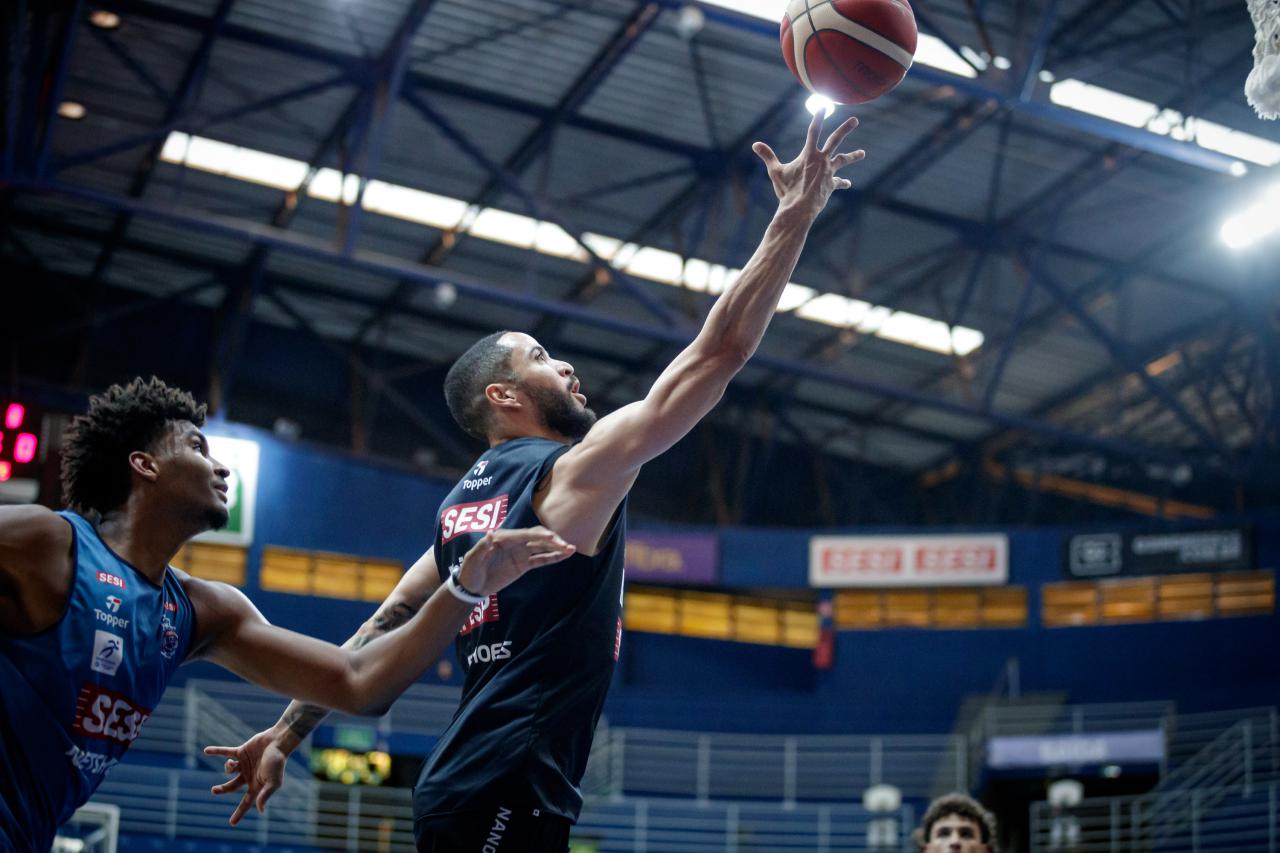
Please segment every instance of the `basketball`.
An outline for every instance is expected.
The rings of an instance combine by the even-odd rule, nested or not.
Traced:
[[[842,104],[859,104],[871,101],[896,88],[911,66],[917,43],[917,30],[913,12],[906,0],[790,0],[780,27],[780,38],[784,60],[791,71],[807,89]]]

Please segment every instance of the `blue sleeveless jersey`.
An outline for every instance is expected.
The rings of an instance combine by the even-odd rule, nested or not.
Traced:
[[[174,572],[167,571],[159,587],[111,551],[90,523],[77,514],[61,513],[74,529],[74,575],[64,615],[52,628],[35,635],[0,634],[0,850],[47,851],[59,826],[88,799],[133,742],[189,648],[196,627],[192,605]]]
[[[578,554],[554,565],[536,569],[477,606],[460,631],[455,650],[466,676],[459,708],[420,772],[414,792],[414,816],[419,819],[492,804],[529,808],[575,820],[582,807],[580,783],[620,649],[625,499],[601,550],[593,558]],[[532,527],[540,523],[533,509],[534,491],[568,446],[541,438],[520,438],[489,449],[446,498],[436,519],[435,557],[442,577],[491,529]]]

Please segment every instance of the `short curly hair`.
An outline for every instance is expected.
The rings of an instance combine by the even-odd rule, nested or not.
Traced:
[[[149,381],[138,377],[123,386],[115,383],[103,393],[90,397],[88,413],[75,417],[64,434],[61,465],[61,480],[64,499],[76,511],[104,514],[121,506],[128,498],[132,488],[128,457],[134,450],[150,451],[173,421],[189,421],[203,427],[207,407],[197,403],[190,393],[168,385],[154,376]]]
[[[972,797],[959,793],[951,793],[938,798],[931,802],[924,815],[920,827],[915,830],[913,837],[921,849],[926,848],[933,825],[944,818],[955,815],[974,822],[979,828],[982,843],[986,845],[991,853],[998,853],[997,840],[997,826],[995,816]]]

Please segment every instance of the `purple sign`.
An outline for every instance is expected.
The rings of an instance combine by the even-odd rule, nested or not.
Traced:
[[[705,534],[663,534],[644,532],[628,532],[626,546],[625,569],[628,581],[650,582],[672,584],[715,584],[718,578],[719,556],[718,537]]]
[[[992,768],[1037,768],[1061,765],[1119,764],[1127,762],[1156,764],[1164,758],[1165,740],[1162,730],[1150,730],[1108,733],[1074,734],[1054,736],[992,736],[987,745],[987,765]]]

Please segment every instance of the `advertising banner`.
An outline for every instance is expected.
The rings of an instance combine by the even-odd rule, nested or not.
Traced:
[[[719,554],[719,542],[717,536],[704,534],[665,534],[629,531],[627,537],[625,561],[625,570],[628,582],[649,582],[667,584],[693,584],[712,585],[718,582]]]
[[[1008,579],[1008,537],[1004,534],[967,534],[961,535],[873,536],[817,536],[810,539],[809,579],[812,587],[961,586],[1005,584]]]
[[[992,769],[1037,768],[1066,765],[1071,766],[1102,764],[1144,763],[1157,764],[1163,759],[1165,748],[1164,733],[1159,729],[1128,732],[1042,736],[997,736],[990,739],[987,745],[987,765]]]
[[[1121,575],[1145,575],[1180,572],[1239,569],[1252,568],[1252,531],[1244,527],[1183,531],[1082,533],[1067,537],[1064,547],[1064,566],[1066,575],[1075,578],[1088,578]]]

